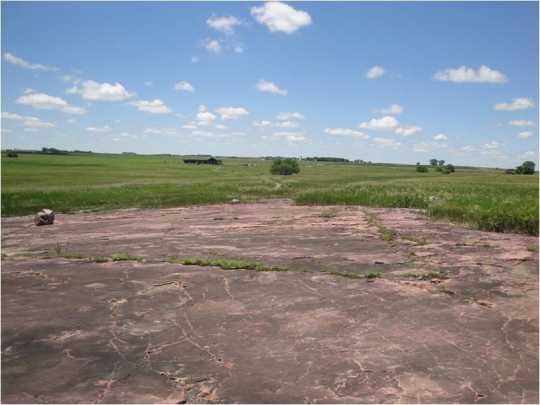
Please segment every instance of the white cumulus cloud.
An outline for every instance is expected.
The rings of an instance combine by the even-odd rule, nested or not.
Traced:
[[[300,113],[296,112],[281,112],[283,113],[279,113],[276,117],[276,120],[280,121],[297,120],[302,120],[304,119],[304,115]]]
[[[456,68],[450,68],[439,71],[434,74],[433,79],[440,81],[448,81],[456,83],[505,83],[507,80],[506,76],[501,72],[484,65],[481,65],[478,69],[470,68],[463,66]]]
[[[190,83],[185,81],[182,81],[175,84],[174,89],[177,91],[194,92],[195,89],[194,88]]]
[[[534,103],[531,99],[527,98],[515,98],[509,103],[499,103],[495,104],[494,109],[501,111],[513,111],[534,108]]]
[[[257,83],[256,87],[259,91],[264,92],[275,94],[283,95],[287,95],[288,91],[284,89],[279,88],[275,83],[269,81],[261,80]]]
[[[177,132],[175,128],[146,128],[144,131],[145,134],[168,135],[176,135]]]
[[[217,118],[216,115],[207,110],[207,107],[204,105],[200,105],[198,109],[198,113],[196,115],[196,121],[197,119],[196,125],[201,126],[207,126],[212,124],[215,120]],[[193,122],[189,124],[193,125]]]
[[[142,100],[131,102],[130,104],[135,106],[141,111],[156,114],[166,114],[172,111],[159,99],[155,99],[153,100]]]
[[[385,70],[383,67],[379,66],[374,66],[368,70],[366,74],[366,78],[371,79],[375,79],[380,77],[384,75],[385,74]]]
[[[275,137],[281,138],[285,138],[288,142],[302,142],[307,140],[307,138],[303,133],[299,132],[276,132],[272,135]]]
[[[307,12],[296,9],[284,3],[277,1],[269,1],[258,7],[251,7],[251,15],[255,18],[257,22],[264,25],[272,32],[282,32],[290,34],[305,26],[311,25],[312,21],[311,17]]]
[[[9,63],[23,68],[32,70],[51,71],[57,71],[59,68],[47,66],[41,64],[31,63],[13,54],[5,52],[4,55],[4,60]]]
[[[422,131],[422,128],[417,126],[404,126],[396,128],[395,133],[407,137],[405,136],[410,136]]]
[[[382,114],[391,115],[398,115],[402,113],[403,111],[403,107],[398,104],[393,104],[388,107],[380,110],[379,112]]]
[[[327,128],[323,131],[326,133],[333,136],[340,136],[351,137],[361,139],[367,139],[370,137],[369,136],[359,131],[354,130],[349,128]]]
[[[233,16],[225,16],[219,17],[211,16],[207,21],[208,26],[216,30],[229,34],[233,32],[235,27],[241,24],[240,20]]]
[[[434,135],[433,138],[434,140],[439,141],[444,141],[448,140],[448,138],[445,134],[441,133]]]
[[[32,107],[36,109],[53,110],[57,110],[63,112],[71,114],[83,114],[86,112],[83,108],[74,106],[59,97],[51,96],[44,93],[31,93],[19,97],[16,101],[18,104],[27,105]]]
[[[106,133],[111,131],[112,130],[110,126],[106,125],[102,127],[88,127],[87,126],[86,131],[96,133]]]
[[[255,127],[259,127],[260,128],[264,127],[268,127],[272,126],[272,122],[267,120],[262,120],[260,121],[255,121],[251,124]]]
[[[215,40],[207,39],[205,45],[204,45],[206,50],[210,53],[218,54],[222,52],[222,48],[220,42],[217,40]]]
[[[522,126],[534,126],[534,124],[532,121],[528,120],[513,120],[509,122],[510,125],[515,126],[521,127]]]
[[[221,107],[215,110],[220,116],[222,120],[235,120],[249,114],[248,110],[242,107]]]
[[[366,122],[359,123],[359,127],[364,129],[381,130],[387,130],[396,128],[398,125],[398,121],[394,117],[390,116],[386,116],[379,118],[374,118]]]
[[[106,83],[101,83],[91,80],[87,80],[78,85],[76,85],[66,91],[69,94],[79,94],[83,99],[93,101],[122,101],[133,97],[135,95],[127,91],[123,85],[118,82],[114,84]]]

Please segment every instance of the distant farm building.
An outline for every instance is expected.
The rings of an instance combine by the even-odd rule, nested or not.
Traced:
[[[221,165],[222,161],[217,159],[213,157],[208,157],[210,158],[187,158],[182,161],[187,164],[198,164],[196,165],[204,164],[217,165]]]

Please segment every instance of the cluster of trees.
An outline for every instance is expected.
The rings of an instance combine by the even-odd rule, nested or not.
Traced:
[[[526,161],[522,163],[522,165],[516,167],[516,169],[510,169],[506,170],[507,175],[508,174],[525,174],[530,175],[534,174],[535,170],[535,163],[531,161]]]
[[[445,160],[432,159],[430,160],[430,164],[433,168],[434,166],[435,171],[440,172],[445,174],[449,174],[455,172],[455,167],[451,164],[446,164],[445,166]],[[421,173],[425,173],[429,172],[429,171],[428,167],[420,164],[420,162],[417,162],[416,167],[416,171]]]
[[[272,165],[270,170],[271,174],[282,175],[290,175],[295,174],[300,172],[300,168],[298,162],[294,159],[285,158],[287,159],[277,159],[273,161]]]

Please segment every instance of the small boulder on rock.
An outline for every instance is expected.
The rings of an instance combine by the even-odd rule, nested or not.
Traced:
[[[37,213],[34,218],[35,225],[39,226],[44,225],[52,225],[54,222],[55,217],[55,213],[52,210],[48,209],[43,209]]]

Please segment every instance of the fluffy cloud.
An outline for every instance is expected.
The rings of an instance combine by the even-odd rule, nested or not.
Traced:
[[[33,129],[42,128],[51,128],[56,126],[54,123],[46,122],[36,117],[30,116],[22,116],[18,114],[14,113],[6,112],[2,112],[1,117],[6,120],[12,120],[22,122],[22,125],[26,128],[35,128]]]
[[[175,84],[174,89],[177,91],[194,92],[194,87],[189,83],[185,81],[182,81]]]
[[[280,128],[286,128],[290,129],[299,127],[300,124],[296,121],[280,121],[276,123],[275,122],[274,126]]]
[[[422,128],[417,126],[402,126],[404,127],[400,127],[396,128],[395,133],[404,136],[410,136],[422,131]]]
[[[527,139],[531,137],[533,135],[532,132],[529,131],[519,132],[518,137],[521,139]]]
[[[296,112],[282,112],[284,113],[280,113],[276,116],[276,120],[280,121],[297,120],[302,120],[304,119],[304,115],[300,113]]]
[[[272,126],[272,122],[267,120],[263,120],[261,121],[255,121],[251,124],[255,127],[260,127],[258,128],[264,127],[268,127]]]
[[[396,128],[398,125],[398,121],[394,117],[390,116],[385,116],[381,118],[374,118],[366,122],[362,122],[359,127],[364,129],[381,130],[387,130]]]
[[[467,145],[460,148],[460,150],[464,152],[472,152],[476,151],[476,148],[473,146],[471,145]]]
[[[216,115],[207,110],[207,107],[203,105],[200,105],[198,109],[198,113],[196,115],[196,119],[197,121],[195,125],[202,126],[207,126],[212,124],[215,120],[217,118]],[[189,124],[193,125],[193,122]],[[186,127],[185,125],[184,128]]]
[[[402,113],[403,111],[403,107],[398,104],[393,104],[388,107],[379,111],[381,114],[394,115],[398,115]]]
[[[494,109],[501,111],[513,111],[525,109],[529,109],[534,107],[534,103],[531,99],[527,98],[515,98],[509,103],[499,103],[495,104]]]
[[[90,80],[82,82],[80,86],[76,85],[66,91],[69,94],[79,94],[83,99],[93,101],[122,101],[133,97],[135,95],[127,91],[122,84],[118,83],[113,84],[107,83],[100,83]]]
[[[30,106],[36,109],[56,110],[71,114],[83,114],[86,112],[85,109],[71,105],[61,98],[59,97],[52,96],[42,93],[31,93],[19,97],[16,101],[17,103]]]
[[[271,94],[287,95],[288,91],[284,89],[279,88],[275,83],[269,81],[261,80],[260,80],[256,86],[257,89],[262,92],[273,93]]]
[[[285,138],[288,142],[302,142],[307,140],[306,136],[302,133],[298,132],[277,132],[272,135],[275,137],[281,138]]]
[[[359,131],[354,130],[349,128],[327,128],[323,131],[326,133],[333,136],[343,136],[356,138],[361,139],[367,139],[370,137],[369,136]]]
[[[373,139],[374,145],[378,146],[385,148],[389,148],[396,149],[402,144],[399,142],[397,142],[392,139],[377,137]]]
[[[241,24],[240,20],[233,16],[213,17],[208,18],[207,22],[208,26],[216,30],[229,34],[233,32],[235,27],[236,26]]]
[[[435,73],[433,77],[435,80],[442,81],[448,81],[458,83],[503,83],[507,81],[506,77],[503,73],[488,67],[489,66],[482,65],[477,70],[463,66],[454,69],[450,68]]]
[[[258,7],[251,7],[251,15],[255,18],[258,23],[263,24],[272,32],[282,32],[290,34],[296,31],[302,27],[310,25],[312,21],[310,15],[306,12],[294,8],[284,3],[277,1],[269,1]]]
[[[384,75],[385,71],[385,70],[383,67],[379,66],[374,66],[368,70],[366,74],[366,78],[371,79],[375,79],[380,77]]]
[[[139,109],[138,110],[150,113],[159,114],[164,114],[172,112],[160,99],[155,99],[153,100],[141,100],[129,103],[135,106]]]
[[[436,134],[433,138],[434,140],[439,141],[444,141],[448,140],[448,138],[445,134],[439,133],[440,134]]]
[[[532,126],[535,124],[531,121],[527,120],[514,120],[509,122],[510,125],[515,126],[521,127],[522,126]]]
[[[241,118],[241,117],[249,114],[249,113],[245,108],[241,107],[221,107],[215,110],[221,117],[221,119],[226,120],[235,120]]]
[[[222,52],[222,48],[220,42],[217,40],[215,40],[207,39],[205,45],[204,45],[206,50],[210,53],[218,54]]]
[[[23,68],[32,70],[51,71],[57,71],[59,68],[44,65],[31,63],[10,53],[5,52],[4,55],[4,60],[9,63]]]
[[[112,130],[110,126],[106,125],[107,126],[99,127],[88,127],[87,126],[86,131],[96,133],[106,133],[111,131]]]
[[[176,135],[176,133],[177,133],[175,128],[146,128],[144,131],[145,134],[167,135]]]

